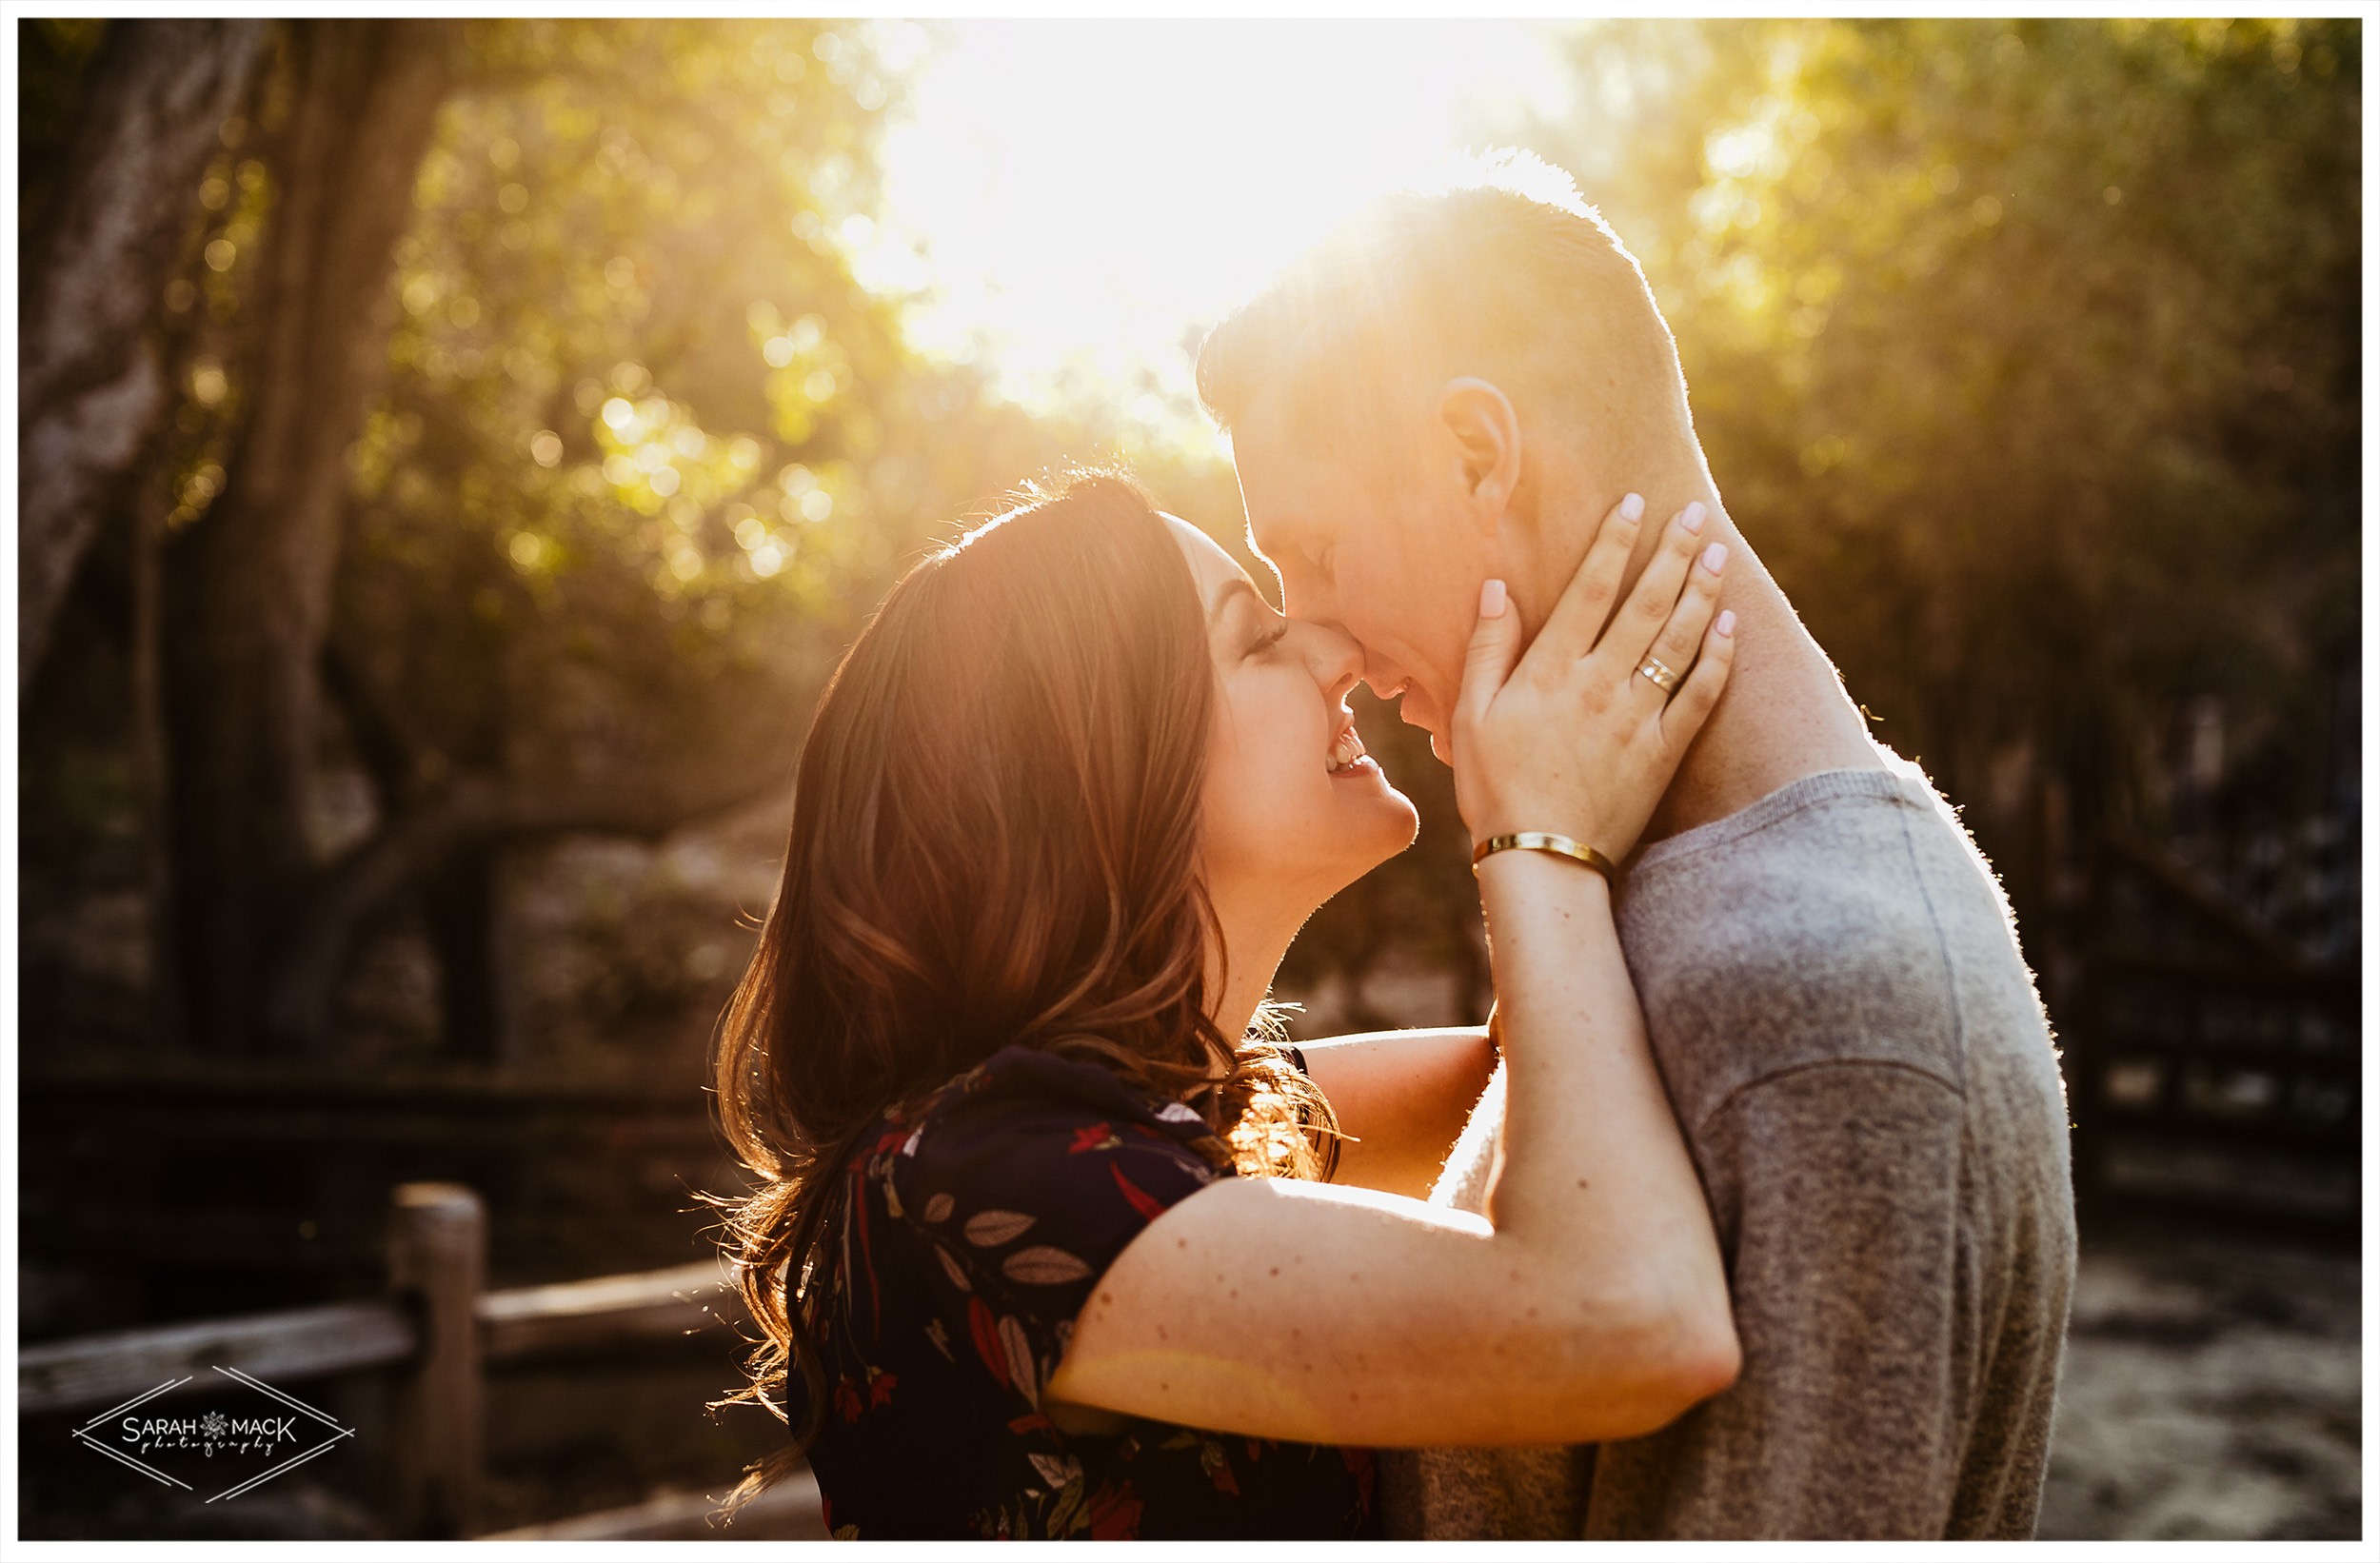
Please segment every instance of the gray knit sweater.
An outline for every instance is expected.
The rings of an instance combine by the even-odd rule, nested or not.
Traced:
[[[1629,872],[1616,911],[1654,1050],[1711,1204],[1729,1272],[1744,1366],[1738,1384],[1654,1435],[1596,1449],[1447,1449],[1386,1454],[1382,1470],[1389,1533],[1408,1537],[2030,1537],[2036,1515],[2075,1257],[2064,1093],[2045,1019],[1998,885],[1951,809],[1912,765],[1890,770],[1822,772],[1783,788],[1739,813],[1647,847]],[[1450,1162],[1435,1198],[1474,1210],[1481,1206],[1503,1112],[1500,1070]]]

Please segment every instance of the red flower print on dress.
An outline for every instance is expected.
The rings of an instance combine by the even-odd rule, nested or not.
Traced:
[[[870,1409],[885,1404],[898,1382],[897,1375],[889,1372],[872,1372],[869,1384],[868,1404]]]
[[[1120,1141],[1109,1123],[1104,1121],[1075,1129],[1067,1155],[1078,1155],[1112,1147]]]
[[[845,1423],[856,1421],[865,1409],[857,1387],[849,1378],[839,1379],[835,1395],[836,1406]]]

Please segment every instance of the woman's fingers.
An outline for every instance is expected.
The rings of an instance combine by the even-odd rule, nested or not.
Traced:
[[[1605,623],[1638,536],[1645,505],[1640,495],[1632,492],[1623,497],[1606,515],[1576,573],[1554,605],[1528,654],[1533,660],[1541,657],[1555,667],[1565,666],[1592,650]]]
[[[1482,583],[1478,617],[1468,649],[1455,714],[1458,745],[1467,730],[1474,730],[1504,685],[1519,657],[1521,633],[1517,615],[1510,611],[1505,584],[1499,578]]]
[[[1633,665],[1640,668],[1648,658],[1657,662],[1682,679],[1694,663],[1707,629],[1716,616],[1726,553],[1725,545],[1715,542],[1703,547],[1687,566],[1685,584],[1648,651]],[[1666,702],[1675,688],[1657,689],[1650,679],[1640,679],[1649,697]]]
[[[1672,755],[1681,754],[1714,710],[1730,674],[1735,647],[1735,614],[1726,609],[1713,619],[1702,640],[1697,661],[1659,718],[1664,742]]]
[[[1679,603],[1681,590],[1699,554],[1705,554],[1702,534],[1708,510],[1700,502],[1693,502],[1672,518],[1647,565],[1596,646],[1594,654],[1610,663],[1615,672],[1631,671],[1640,665]],[[1691,634],[1698,639],[1702,625],[1697,623]]]

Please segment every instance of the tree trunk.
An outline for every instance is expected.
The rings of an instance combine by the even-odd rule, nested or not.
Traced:
[[[438,973],[442,1051],[446,1057],[477,1064],[498,1064],[513,1060],[511,1016],[500,922],[501,848],[485,843],[458,852],[423,883],[422,902]]]
[[[197,181],[225,120],[245,95],[262,51],[267,24],[256,20],[157,20],[116,21],[108,29],[67,164],[58,180],[60,202],[27,254],[20,304],[20,692],[42,659],[61,603],[101,518],[128,482],[169,408],[168,386],[149,337],[162,292],[195,208]]]
[[[450,23],[310,21],[290,24],[290,109],[271,156],[277,195],[251,304],[260,335],[244,371],[252,412],[228,467],[226,491],[169,559],[170,781],[175,929],[193,1045],[213,1052],[285,1051],[298,1041],[268,1024],[263,999],[267,971],[314,864],[305,821],[317,733],[320,654],[326,636],[347,485],[346,455],[385,359],[390,249],[411,214],[410,190],[449,78]]]

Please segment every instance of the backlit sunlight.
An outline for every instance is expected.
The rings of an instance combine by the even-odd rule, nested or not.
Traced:
[[[1557,112],[1564,90],[1547,29],[1523,23],[951,23],[910,39],[924,50],[907,112],[885,145],[883,214],[856,254],[870,286],[919,294],[910,331],[921,348],[962,358],[986,353],[1003,390],[1031,406],[1084,395],[1110,398],[1151,433],[1186,431],[1193,409],[1186,343],[1272,268],[1363,198],[1423,176],[1452,154],[1511,136],[1526,111]]]

